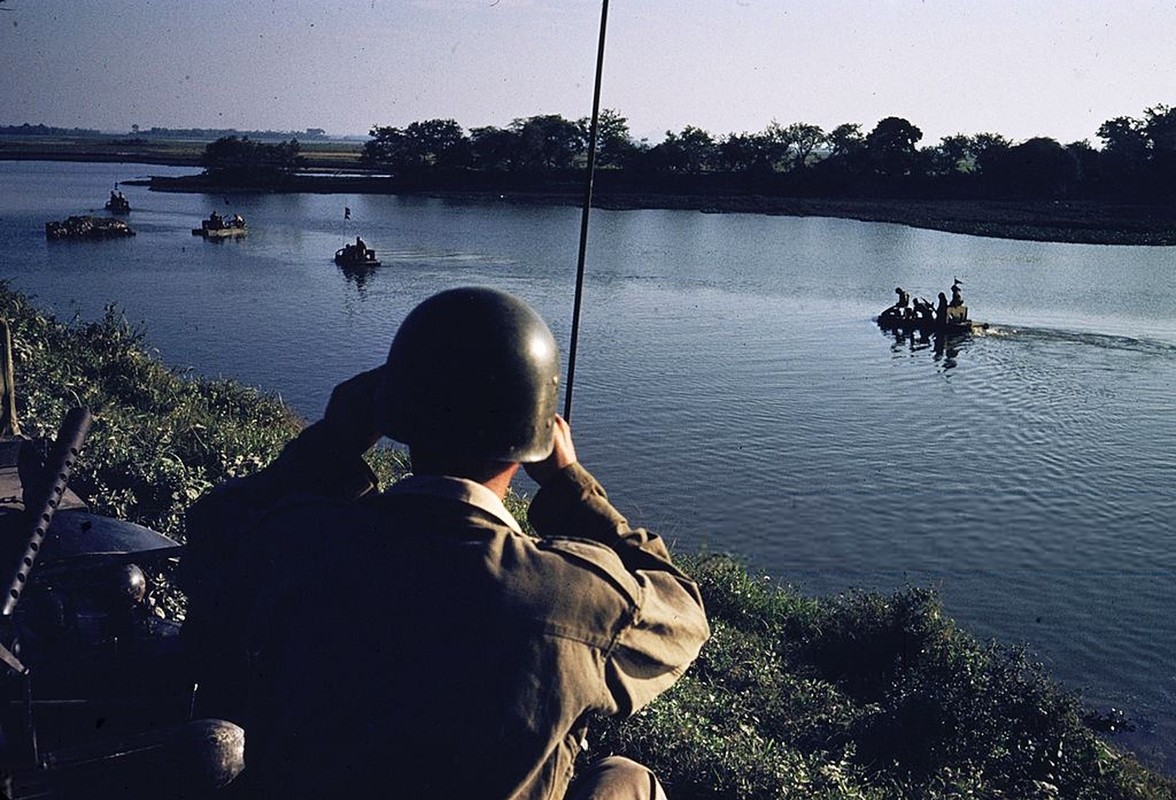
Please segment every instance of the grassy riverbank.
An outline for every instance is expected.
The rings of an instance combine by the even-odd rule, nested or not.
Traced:
[[[1079,699],[1058,689],[1040,666],[1019,650],[978,642],[945,618],[933,593],[909,586],[890,593],[813,598],[759,578],[728,557],[695,554],[681,558],[702,584],[715,635],[684,679],[646,710],[626,722],[603,721],[594,726],[590,752],[624,751],[656,768],[676,800],[695,798],[1174,798],[1176,787],[1105,744],[1084,724]],[[183,540],[183,511],[199,495],[228,476],[250,473],[267,463],[304,424],[275,398],[232,382],[203,380],[169,369],[150,354],[145,338],[112,310],[99,322],[59,322],[0,282],[0,312],[13,324],[19,415],[27,435],[53,435],[67,408],[87,404],[97,416],[72,486],[99,511],[144,523]],[[397,455],[387,452],[374,459],[382,481],[393,481],[406,467]],[[153,600],[175,616],[183,615],[183,598],[166,588],[153,592]],[[526,498],[513,498],[519,514]]]

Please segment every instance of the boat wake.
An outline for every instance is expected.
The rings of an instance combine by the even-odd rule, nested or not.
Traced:
[[[1143,337],[1136,337],[1085,331],[1077,331],[1044,327],[991,324],[986,328],[973,331],[973,337],[987,337],[1016,338],[1031,341],[1062,343],[1069,343],[1108,350],[1168,356],[1176,356],[1176,343]]]

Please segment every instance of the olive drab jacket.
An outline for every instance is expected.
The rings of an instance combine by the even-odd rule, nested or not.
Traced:
[[[361,468],[332,465],[328,446],[316,446],[313,426],[267,471],[209,496],[195,511],[189,535],[197,554],[190,610],[209,699],[201,714],[230,718],[246,727],[246,778],[267,796],[348,796],[383,786],[394,797],[562,798],[591,714],[629,715],[670,686],[696,657],[709,632],[698,589],[671,561],[662,539],[631,527],[585,468],[573,463],[537,492],[528,515],[541,539],[526,535],[495,494],[480,484],[452,477],[411,476],[383,493],[367,493],[355,499],[330,499],[306,491],[310,475],[325,469],[337,495],[351,495]],[[209,568],[208,548],[232,529],[232,557]],[[208,531],[213,542],[195,544]],[[256,502],[273,508],[259,515]]]

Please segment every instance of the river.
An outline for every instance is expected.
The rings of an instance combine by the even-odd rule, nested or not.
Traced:
[[[581,457],[633,522],[654,528],[680,547],[739,553],[752,568],[816,594],[917,584],[937,587],[948,613],[976,636],[1027,644],[1066,686],[1080,690],[1094,709],[1123,709],[1136,729],[1116,740],[1168,774],[1176,774],[1176,527],[1176,260],[1173,249],[1007,241],[835,219],[642,210],[592,213],[572,423]],[[539,308],[562,343],[569,337],[579,219],[575,208],[366,195],[208,195],[155,193],[127,185],[134,238],[94,243],[47,242],[44,222],[99,210],[115,180],[186,171],[145,165],[0,162],[0,241],[5,278],[62,318],[99,316],[107,303],[117,304],[167,363],[274,391],[305,416],[316,417],[335,382],[381,361],[398,323],[413,305],[441,288],[489,284],[517,293]],[[959,277],[974,318],[991,323],[988,332],[941,347],[886,335],[872,321],[899,285],[931,300]],[[377,251],[384,266],[363,278],[345,275],[331,260],[335,250],[359,234]],[[251,231],[242,239],[214,244],[189,233],[213,209],[244,214]]]

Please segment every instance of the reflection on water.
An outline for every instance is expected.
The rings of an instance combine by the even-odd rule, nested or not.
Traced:
[[[955,367],[961,350],[965,349],[969,338],[979,334],[965,333],[948,333],[937,331],[904,331],[897,329],[888,330],[880,328],[882,333],[894,341],[890,351],[896,356],[927,353],[941,370],[949,370]]]
[[[347,283],[353,285],[356,291],[361,298],[367,297],[367,287],[369,282],[382,267],[376,267],[349,265],[339,265],[339,269]]]
[[[756,567],[814,593],[917,584],[938,586],[950,614],[979,635],[1029,643],[1063,679],[1102,706],[1126,709],[1139,728],[1127,742],[1176,773],[1176,621],[1170,591],[1176,572],[1174,461],[1176,450],[1176,282],[1171,250],[1000,241],[843,220],[639,211],[593,213],[575,389],[577,451],[629,516],[680,545],[738,552]],[[170,363],[274,390],[307,417],[319,414],[335,382],[381,362],[398,323],[418,301],[451,285],[490,284],[517,293],[536,306],[562,343],[569,339],[579,217],[576,209],[377,196],[243,195],[229,198],[249,221],[250,235],[224,246],[197,245],[188,232],[220,198],[152,193],[126,186],[136,238],[81,246],[49,247],[42,232],[45,220],[74,213],[120,178],[160,168],[0,163],[0,238],[7,278],[65,316],[95,317],[116,301]],[[966,281],[973,316],[992,323],[987,331],[962,338],[880,336],[875,318],[897,284],[930,296],[956,276]],[[369,274],[348,274],[331,257],[360,228],[385,265]]]

